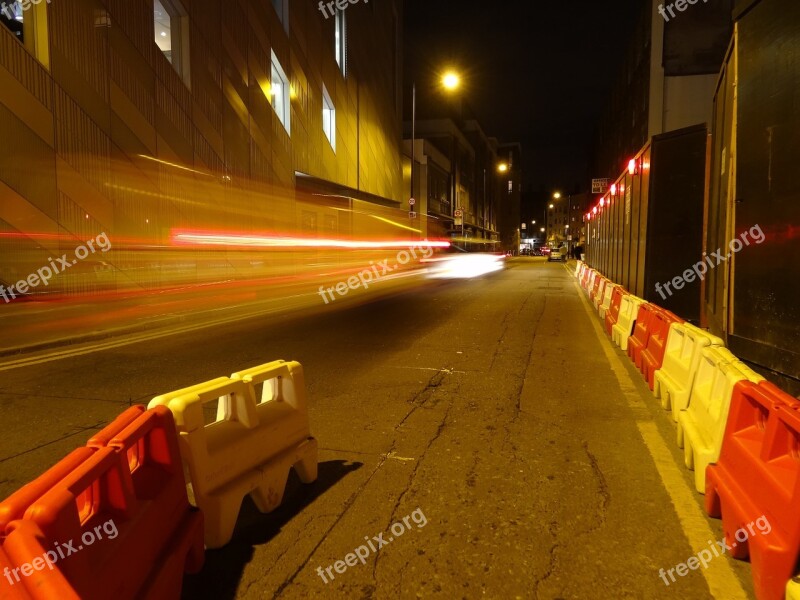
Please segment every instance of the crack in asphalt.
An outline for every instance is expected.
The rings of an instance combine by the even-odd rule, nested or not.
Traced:
[[[611,496],[608,485],[596,458],[589,449],[588,442],[584,441],[582,447],[588,458],[592,472],[596,476],[598,487],[598,494],[600,498],[600,504],[597,510],[597,519],[593,519],[586,530],[572,533],[569,538],[573,541],[580,537],[590,535],[601,528],[606,520],[607,509],[611,500]],[[552,576],[558,567],[558,559],[557,554],[560,544],[556,542],[550,549],[550,560],[546,572],[535,581],[534,594],[535,598],[539,599],[538,590],[542,583]],[[558,540],[558,522],[551,522],[549,529],[554,539]]]
[[[327,530],[321,535],[319,540],[299,566],[295,570],[275,591],[273,597],[277,598],[297,577],[306,567],[315,553],[328,537],[333,530],[349,511],[360,495],[387,461],[396,448],[397,441],[395,438],[386,454],[382,455],[378,463],[369,476],[350,496],[344,504],[343,509]],[[424,388],[411,399],[412,407],[395,428],[395,432],[419,408],[425,403],[417,401],[430,390],[434,390],[440,386],[446,373],[443,369],[432,376]],[[419,466],[419,459],[415,466],[414,473]],[[373,568],[373,583],[375,571]],[[376,554],[376,566],[377,562],[378,553]],[[436,437],[441,433],[441,428]]]
[[[409,475],[407,484],[404,489],[399,495],[392,510],[386,529],[396,522],[395,517],[404,497],[411,489],[417,473],[428,452],[436,441],[440,438],[446,427],[447,421],[455,404],[455,400],[458,396],[459,391],[457,388],[453,392],[446,411],[438,427],[436,432],[427,443],[423,451],[417,459],[414,466]],[[377,586],[377,570],[381,555],[376,554],[372,575],[373,579],[373,583]],[[399,596],[400,589],[397,590]]]
[[[534,581],[534,598],[539,599],[539,588],[546,580],[550,578],[557,568],[557,551],[560,545],[560,544],[556,542],[550,547],[548,566],[544,574]],[[555,541],[558,539],[558,522],[551,522],[548,527],[548,531]]]
[[[90,430],[99,430],[108,424],[104,422],[100,422],[89,426],[81,427],[76,430],[61,437],[28,449],[13,455],[6,457],[0,458],[0,463],[6,462],[30,453],[53,444],[55,444]]]
[[[542,308],[536,319],[535,325],[532,333],[526,357],[524,361],[524,368],[519,378],[518,387],[516,394],[516,399],[513,417],[503,425],[505,433],[501,448],[505,448],[509,444],[509,440],[511,436],[511,427],[516,424],[522,411],[521,402],[522,393],[527,376],[530,367],[531,357],[533,353],[535,342],[541,322],[547,306],[547,296],[542,303]],[[511,450],[515,462],[518,461],[514,445],[512,443]]]
[[[383,457],[370,474],[368,478],[355,490],[345,502],[343,510],[338,515],[328,529],[321,535],[319,540],[299,566],[295,570],[290,577],[285,580],[275,591],[272,598],[277,598],[288,586],[292,584],[298,575],[302,572],[318,549],[324,542],[333,530],[349,511],[361,493],[369,484],[375,475],[388,459]]]
[[[608,485],[596,458],[590,451],[588,446],[588,442],[584,441],[582,446],[589,459],[592,470],[598,481],[599,493],[601,497],[601,503],[598,511],[600,519],[595,526],[580,534],[585,535],[593,532],[599,529],[605,521],[608,506],[610,503],[611,497]]]

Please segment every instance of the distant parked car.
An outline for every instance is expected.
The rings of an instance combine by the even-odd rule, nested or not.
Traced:
[[[557,248],[551,250],[548,256],[548,262],[553,261],[560,261],[567,262],[567,250],[564,248]]]

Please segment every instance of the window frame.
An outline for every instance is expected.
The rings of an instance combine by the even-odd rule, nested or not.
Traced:
[[[289,0],[272,0],[271,3],[278,19],[282,24],[287,34],[289,33]],[[280,4],[282,10],[279,12],[275,4]]]
[[[291,133],[291,111],[290,82],[274,50],[271,50],[270,88],[270,96],[268,99],[276,116],[283,126],[289,136]],[[276,75],[281,84],[280,100],[276,97],[279,95],[274,93],[275,87],[274,82]],[[277,101],[280,101],[281,111],[279,112],[276,107]]]
[[[344,78],[347,74],[347,32],[346,15],[345,11],[337,9],[335,16],[334,33],[334,49],[335,59]]]
[[[153,5],[154,12],[153,17],[153,39],[158,49],[168,61],[181,79],[190,88],[191,80],[190,76],[191,72],[190,49],[190,34],[188,13],[180,0],[154,0]],[[160,5],[170,20],[170,57],[167,57],[166,52],[158,47],[155,16],[156,4]]]
[[[336,151],[336,108],[325,85],[323,83],[322,90],[322,99],[323,105],[322,109],[323,115],[323,131],[331,146],[335,154]],[[326,118],[326,112],[330,113],[330,116]],[[328,126],[326,130],[326,119],[328,122]]]

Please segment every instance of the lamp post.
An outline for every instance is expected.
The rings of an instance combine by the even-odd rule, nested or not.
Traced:
[[[410,199],[414,197],[415,152],[416,130],[416,81],[412,82],[412,136],[411,159],[410,186]],[[448,91],[454,91],[460,87],[460,78],[454,71],[448,71],[443,76],[441,82],[444,89]],[[413,206],[409,205],[409,212],[413,212]]]

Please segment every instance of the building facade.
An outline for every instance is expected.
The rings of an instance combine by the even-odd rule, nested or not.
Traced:
[[[505,214],[516,198],[517,215],[519,211],[520,150],[509,153],[509,147],[499,146],[497,140],[486,135],[478,122],[473,119],[462,121],[452,118],[418,120],[415,125],[416,135],[413,154],[410,137],[412,123],[406,123],[408,138],[405,143],[405,187],[415,200],[415,211],[428,218],[423,230],[430,235],[445,235],[461,241],[472,249],[499,250],[501,245],[511,250],[514,227],[519,227],[519,217],[505,218]],[[507,187],[509,178],[513,178],[511,200]],[[411,160],[414,156],[413,189],[411,185]],[[499,166],[504,165],[504,171],[500,171]]]
[[[223,3],[212,0],[71,0],[33,4],[10,1],[0,16],[0,138],[14,141],[14,150],[0,157],[0,233],[4,234],[0,256],[0,281],[10,281],[102,231],[113,240],[141,240],[153,245],[169,245],[176,227],[253,231],[283,229],[300,230],[306,235],[347,234],[352,223],[324,202],[324,196],[358,199],[398,208],[403,198],[401,65],[402,3],[398,0],[354,5],[333,13],[309,2],[238,0]],[[158,282],[136,280],[136,253],[125,254],[118,243],[104,258],[124,282],[147,286]],[[66,284],[65,294],[81,292],[82,285]],[[311,190],[300,199],[297,190]]]

